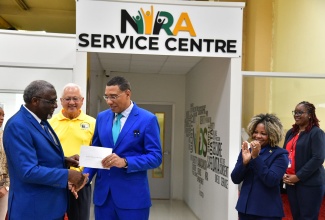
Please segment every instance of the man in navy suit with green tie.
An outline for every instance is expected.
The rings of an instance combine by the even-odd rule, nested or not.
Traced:
[[[109,155],[102,160],[102,164],[105,169],[85,168],[83,172],[89,174],[89,181],[97,173],[94,190],[95,218],[97,220],[107,219],[114,220],[147,220],[149,217],[149,211],[151,206],[150,193],[147,175],[147,170],[158,167],[162,161],[162,156],[159,127],[157,117],[148,111],[138,107],[135,103],[131,101],[131,87],[129,83],[125,78],[117,76],[113,78],[107,83],[104,98],[111,109],[109,109],[98,114],[92,145],[97,146],[111,148],[113,153]]]

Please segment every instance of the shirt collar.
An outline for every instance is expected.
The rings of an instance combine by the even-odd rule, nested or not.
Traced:
[[[84,120],[85,116],[85,115],[81,109],[79,110],[80,112],[79,116],[75,118],[71,119],[68,118],[63,115],[63,110],[65,109],[61,109],[61,110],[58,115],[58,119],[59,121],[66,120]]]
[[[42,121],[36,114],[31,111],[24,105],[23,106],[28,112],[32,114],[32,115],[38,122],[39,123]]]
[[[131,100],[131,103],[129,107],[122,112],[120,113],[122,114],[124,118],[128,118],[128,117],[130,114],[134,105],[134,104]],[[115,113],[115,118],[117,114],[118,113]]]

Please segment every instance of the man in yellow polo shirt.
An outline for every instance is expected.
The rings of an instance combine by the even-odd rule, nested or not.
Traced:
[[[85,114],[81,109],[84,98],[82,95],[80,86],[69,82],[63,89],[62,95],[60,99],[61,100],[62,110],[51,118],[49,122],[59,138],[63,148],[64,154],[66,157],[78,154],[79,156],[81,146],[87,146],[91,145],[92,138],[95,126],[95,118]],[[67,212],[69,220],[89,220],[90,214],[91,192],[91,185],[89,184],[78,192],[78,200],[71,193],[69,207]],[[72,168],[77,169],[81,172],[83,168]]]

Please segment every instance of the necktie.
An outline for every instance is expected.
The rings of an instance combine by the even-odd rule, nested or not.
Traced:
[[[45,132],[50,140],[54,143],[55,143],[54,140],[54,139],[49,130],[49,128],[47,124],[47,122],[42,120],[40,124],[43,126]]]
[[[114,143],[115,144],[121,129],[121,123],[120,119],[124,116],[120,113],[118,113],[116,117],[116,119],[113,124],[112,130],[112,134]]]

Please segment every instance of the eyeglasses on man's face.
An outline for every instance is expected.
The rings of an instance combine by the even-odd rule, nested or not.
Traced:
[[[35,97],[38,98],[40,100],[45,101],[43,102],[47,103],[51,105],[56,105],[57,104],[57,100],[56,99],[54,100],[50,100],[39,97]]]
[[[299,111],[292,111],[292,115],[295,116],[295,115],[300,116],[305,113],[307,112]]]
[[[109,100],[114,101],[118,98],[124,93],[122,92],[121,94],[117,95],[113,95],[109,96],[105,95],[103,97],[107,102]]]
[[[62,101],[69,103],[70,101],[77,102],[78,102],[83,98],[79,97],[67,97],[65,98],[61,98]]]

